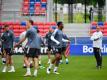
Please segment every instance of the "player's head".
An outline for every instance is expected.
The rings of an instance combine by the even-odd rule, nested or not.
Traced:
[[[96,31],[99,32],[100,31],[100,27],[98,26],[96,26]]]
[[[64,28],[63,23],[63,21],[62,23],[61,21],[57,23],[58,29],[62,30]]]
[[[9,25],[4,25],[3,29],[4,27],[4,31],[8,31],[9,29]]]
[[[33,27],[31,26],[34,24],[33,20],[27,20],[26,23],[27,28]]]

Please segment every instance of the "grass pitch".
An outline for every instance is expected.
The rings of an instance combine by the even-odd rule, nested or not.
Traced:
[[[52,73],[53,71],[52,69],[51,72],[52,70],[51,74],[46,74],[46,68],[44,69],[39,69],[38,74],[38,76],[36,77],[30,76],[32,77],[24,77],[23,75],[25,74],[26,70],[27,69],[22,68],[23,64],[23,56],[15,56],[17,55],[13,56],[14,60],[14,63],[16,71],[15,73],[7,73],[9,72],[3,73],[1,72],[3,67],[1,60],[0,63],[0,80],[107,80],[107,56],[103,56],[103,68],[101,70],[97,70],[95,66],[96,64],[95,65],[95,60],[94,56],[70,56],[69,59],[69,64],[65,64],[65,60],[63,60],[63,64],[60,64],[59,70],[60,74],[58,75]],[[48,66],[47,61],[47,59],[48,61],[47,56],[42,56],[42,62],[45,67],[47,67]],[[31,70],[33,75],[33,70],[34,70],[33,67]]]

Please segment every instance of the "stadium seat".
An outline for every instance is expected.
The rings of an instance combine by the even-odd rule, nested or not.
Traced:
[[[40,0],[35,0],[35,3],[40,3],[42,1]]]
[[[92,26],[91,29],[96,29],[96,26]]]
[[[51,22],[51,24],[50,22],[51,26],[56,26],[57,25],[56,22]]]
[[[97,24],[97,22],[93,21],[91,24],[91,25],[96,26]]]
[[[46,3],[48,1],[46,0],[41,0],[42,3]]]
[[[104,25],[107,25],[107,22],[104,22]]]
[[[14,33],[20,33],[20,30],[18,29],[13,29]]]
[[[104,23],[102,22],[98,22],[98,26],[104,26]]]
[[[51,26],[51,24],[49,23],[45,23],[44,25],[44,29],[49,29]]]
[[[22,2],[26,3],[29,3],[29,0],[25,0]]]
[[[29,0],[29,2],[34,4],[35,2],[35,0]]]

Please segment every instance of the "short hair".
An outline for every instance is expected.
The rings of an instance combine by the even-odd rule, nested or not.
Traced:
[[[6,24],[6,26],[5,24],[3,28],[6,28],[10,26]]]
[[[64,22],[59,21],[58,23],[57,21],[57,26],[58,26]]]
[[[34,23],[34,21],[32,20],[28,20],[32,26]]]

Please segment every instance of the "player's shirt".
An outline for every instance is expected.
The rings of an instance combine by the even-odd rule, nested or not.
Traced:
[[[36,46],[37,44],[37,49],[40,49],[42,44],[43,44],[43,40],[40,36],[38,33],[36,39],[37,43]]]
[[[63,39],[67,39],[68,40],[69,39],[67,35],[65,34],[63,34]],[[63,42],[62,46],[65,47],[67,46],[67,42]]]
[[[54,46],[55,48],[62,48],[62,44],[63,44],[62,38],[63,39],[63,32],[61,30],[57,29],[52,33],[51,40],[54,42]],[[54,40],[52,39],[52,36],[54,37],[54,39],[56,39]],[[59,42],[59,44],[56,43]],[[57,40],[55,41],[55,40]],[[58,41],[56,42],[56,41]]]
[[[51,39],[52,32],[48,32],[46,35],[46,43],[49,44],[47,45],[51,47],[53,45],[53,41]]]
[[[24,38],[25,38],[26,32],[27,31],[25,31],[21,33],[20,36],[20,40]],[[23,42],[22,43],[22,47],[25,47],[28,41],[28,39],[27,39]]]
[[[101,31],[97,32],[94,32],[92,36],[91,37],[92,42],[93,40],[93,47],[100,48],[102,48],[102,39],[103,35]]]
[[[27,46],[30,48],[37,48],[38,47],[37,38],[36,39],[37,35],[37,30],[35,28],[31,27],[31,28],[27,30],[26,35],[27,40],[28,38]]]
[[[7,48],[13,48],[14,38],[14,33],[10,30],[7,31],[2,33],[1,38],[2,44],[2,48],[6,49]]]

